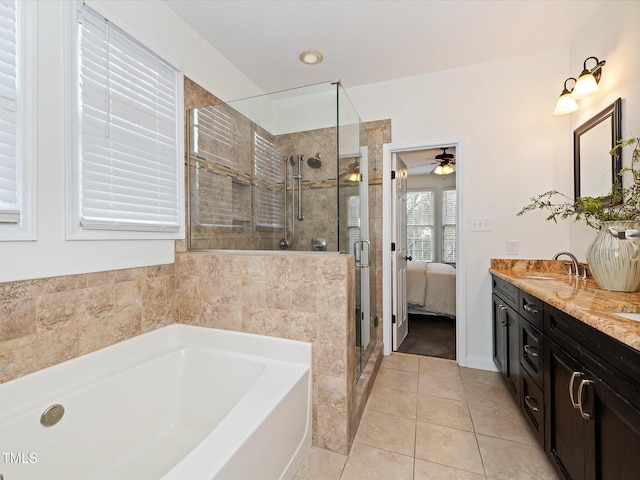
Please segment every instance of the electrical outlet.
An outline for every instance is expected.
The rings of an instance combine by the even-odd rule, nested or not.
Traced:
[[[517,240],[507,240],[507,254],[510,255],[518,255],[519,253],[519,241]]]

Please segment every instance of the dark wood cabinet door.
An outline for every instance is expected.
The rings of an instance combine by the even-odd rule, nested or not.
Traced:
[[[493,294],[492,297],[492,304],[493,312],[492,316],[493,322],[493,359],[499,371],[504,374],[506,370],[507,358],[507,330],[506,326],[507,318],[507,310],[509,307],[497,295]]]
[[[552,342],[548,342],[545,361],[545,397],[546,417],[545,421],[546,451],[559,474],[569,480],[595,480],[593,449],[594,429],[594,421],[583,418],[578,408],[573,407],[577,401],[578,388],[581,381],[587,379],[588,374],[580,363],[574,359]]]
[[[519,382],[519,338],[518,334],[519,327],[518,314],[516,310],[506,304],[501,298],[494,294],[492,297],[493,309],[493,336],[494,340],[493,351],[494,362],[504,377],[513,394],[517,397]]]
[[[520,319],[519,314],[514,310],[510,309],[507,313],[507,368],[505,373],[505,377],[507,384],[511,389],[514,394],[517,401],[519,404],[520,376]]]
[[[637,395],[635,399],[624,399],[608,385],[600,379],[595,378],[585,389],[586,414],[590,415],[596,431],[594,442],[591,447],[595,458],[597,480],[634,480],[640,478],[640,413]]]

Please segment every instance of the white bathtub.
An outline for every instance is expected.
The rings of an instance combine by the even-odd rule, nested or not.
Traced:
[[[5,480],[26,479],[266,479],[293,478],[311,444],[311,345],[303,342],[183,325],[172,325],[0,385],[0,473]],[[61,404],[66,411],[58,423],[48,427],[41,426],[41,414],[52,404]]]

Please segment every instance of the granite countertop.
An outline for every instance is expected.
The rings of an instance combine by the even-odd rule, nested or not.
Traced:
[[[561,260],[529,260],[491,259],[490,272],[528,293],[629,346],[640,351],[640,322],[624,318],[610,313],[616,311],[621,312],[640,313],[640,291],[630,293],[614,292],[600,289],[594,280],[567,276],[565,262]],[[536,275],[553,278],[531,278],[526,276]]]

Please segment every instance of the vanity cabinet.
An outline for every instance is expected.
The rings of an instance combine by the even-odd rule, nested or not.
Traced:
[[[551,306],[545,306],[545,330],[548,340],[545,350],[545,368],[546,372],[545,401],[547,407],[545,449],[557,470],[565,479],[580,480],[617,480],[638,479],[640,470],[640,379],[620,371],[619,367],[632,372],[640,354],[598,331]],[[615,351],[625,351],[625,356],[619,358],[615,365],[593,352],[598,350],[605,352],[605,356],[615,356]],[[585,341],[576,343],[576,337]],[[621,363],[622,359],[630,363]]]
[[[519,315],[517,310],[519,299],[519,289],[505,281],[493,276],[492,314],[493,324],[493,359],[498,369],[502,374],[515,399],[518,398],[520,380],[519,379]]]
[[[569,480],[627,480],[640,478],[640,352],[599,331],[494,275],[493,286],[494,361],[504,376],[509,389],[515,392],[518,405],[560,477]],[[517,359],[510,357],[509,327],[516,324]],[[514,378],[519,382],[514,390]]]

